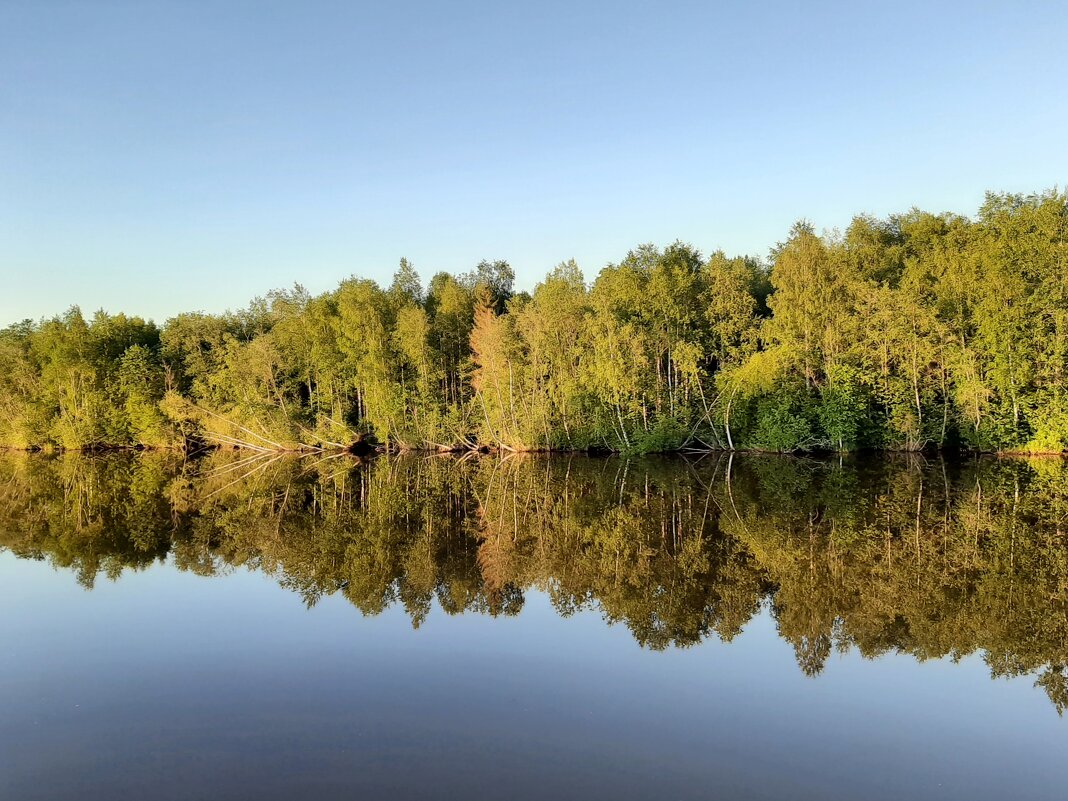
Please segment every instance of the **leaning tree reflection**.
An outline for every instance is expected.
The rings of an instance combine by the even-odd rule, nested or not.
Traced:
[[[149,453],[84,456],[5,455],[0,461],[0,544],[22,557],[43,559],[75,572],[84,585],[168,558],[180,569],[207,576],[243,567],[264,572],[312,605],[325,595],[341,594],[366,615],[400,603],[417,627],[437,605],[448,613],[517,614],[529,588],[544,591],[562,616],[590,608],[627,627],[644,647],[686,647],[712,636],[729,641],[766,605],[805,673],[818,674],[833,650],[855,648],[868,658],[895,651],[923,659],[983,654],[994,676],[1032,674],[1061,711],[1068,707],[1068,468],[1062,461],[976,460],[958,464],[909,458],[835,462],[777,457],[708,457],[693,465],[679,459],[624,460],[571,457],[470,458],[407,456],[355,463],[346,457],[302,460],[271,455],[250,457],[218,452],[197,460]]]

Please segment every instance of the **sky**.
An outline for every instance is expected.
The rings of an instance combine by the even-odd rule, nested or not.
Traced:
[[[272,289],[299,283],[319,294],[353,273],[388,283],[402,255],[427,279],[437,271],[463,272],[484,259],[508,259],[521,289],[531,289],[554,264],[575,257],[589,279],[638,243],[686,241],[708,252],[763,255],[802,217],[821,229],[844,228],[857,212],[884,215],[912,208],[974,214],[987,190],[1031,192],[1068,184],[1068,2],[1009,2],[535,2],[77,2],[0,0],[0,324],[58,314],[73,304],[165,320],[180,311],[238,308]]]

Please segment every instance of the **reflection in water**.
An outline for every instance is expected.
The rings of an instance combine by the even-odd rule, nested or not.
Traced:
[[[993,676],[1033,675],[1060,713],[1068,706],[1068,469],[1062,461],[982,460],[959,464],[909,458],[841,463],[778,457],[708,457],[693,465],[679,459],[626,460],[573,457],[466,458],[407,456],[356,464],[346,458],[311,460],[217,454],[189,462],[167,453],[94,456],[5,455],[0,460],[0,547],[74,571],[84,586],[170,557],[179,569],[210,576],[240,567],[264,571],[311,604],[339,592],[367,616],[401,603],[417,628],[437,601],[447,613],[517,614],[529,587],[545,591],[561,616],[596,607],[609,622],[622,622],[646,648],[687,647],[713,635],[727,642],[766,604],[805,674],[818,675],[833,650],[855,647],[869,659],[893,651],[924,659],[982,653]]]

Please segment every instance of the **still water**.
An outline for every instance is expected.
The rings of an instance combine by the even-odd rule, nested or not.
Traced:
[[[0,457],[0,799],[576,798],[585,799],[1064,799],[1068,792],[1068,582],[1068,467],[1061,461],[870,459],[824,461],[775,457],[625,460],[576,457],[300,459],[217,454],[190,462],[168,454]]]

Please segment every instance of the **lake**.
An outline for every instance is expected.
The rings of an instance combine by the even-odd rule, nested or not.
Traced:
[[[1068,792],[1068,522],[1068,465],[1060,460],[855,457],[842,460],[712,454],[699,459],[659,458],[389,456],[371,460],[218,453],[195,459],[149,452],[87,456],[0,454],[0,797],[7,799],[563,799],[1063,799]]]

